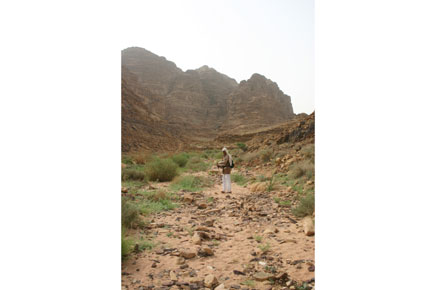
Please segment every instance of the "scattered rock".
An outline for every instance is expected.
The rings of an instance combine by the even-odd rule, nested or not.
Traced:
[[[225,288],[224,284],[221,284],[214,289],[216,290],[224,290]]]
[[[128,188],[126,187],[122,187],[121,190],[122,193],[127,193],[128,192]]]
[[[192,203],[194,200],[193,196],[191,194],[187,193],[188,194],[184,194],[183,198],[183,202],[188,203]]]
[[[208,247],[203,247],[199,250],[198,254],[201,256],[210,256],[214,255],[214,253],[212,249]]]
[[[185,249],[180,251],[180,256],[185,258],[188,259],[194,258],[197,254],[197,251],[193,249]]]
[[[204,280],[204,286],[209,288],[214,287],[218,284],[218,280],[217,279],[214,275],[210,274],[206,276]]]
[[[267,273],[263,272],[259,272],[253,275],[253,276],[256,281],[265,281],[271,279],[275,278],[274,277],[274,275],[272,274]]]
[[[208,207],[207,203],[202,203],[198,204],[198,209],[206,209]]]
[[[170,271],[170,272],[169,276],[170,274],[170,279],[173,281],[177,281],[178,280],[177,277],[176,273],[174,271]]]
[[[245,276],[245,273],[242,272],[237,270],[233,270],[233,273],[236,275],[241,275]]]
[[[185,259],[182,257],[178,257],[176,261],[177,266],[178,265],[182,265],[185,264]]]
[[[196,245],[201,245],[202,241],[202,240],[198,233],[195,233],[192,238],[192,242]]]

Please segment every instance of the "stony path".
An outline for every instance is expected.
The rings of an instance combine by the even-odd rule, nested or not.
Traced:
[[[314,236],[309,237],[304,234],[302,220],[297,220],[291,215],[290,210],[277,204],[269,193],[250,193],[248,189],[235,184],[232,185],[232,194],[221,193],[220,179],[216,176],[215,186],[201,193],[183,193],[183,205],[176,210],[157,214],[147,232],[157,245],[153,250],[133,255],[122,264],[122,289],[275,289],[295,289],[292,285],[293,281],[300,282],[308,281],[314,286]]]

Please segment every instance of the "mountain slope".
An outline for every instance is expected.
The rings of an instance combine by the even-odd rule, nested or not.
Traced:
[[[285,95],[275,83],[258,74],[254,74],[250,79],[239,84],[233,79],[207,66],[203,66],[194,70],[183,71],[172,62],[142,48],[134,47],[122,50],[122,145],[123,151],[150,149],[154,150],[163,149],[172,150],[189,143],[191,139],[197,142],[204,142],[212,140],[219,134],[233,130],[243,132],[265,126],[274,125],[292,119],[294,115],[289,96]]]

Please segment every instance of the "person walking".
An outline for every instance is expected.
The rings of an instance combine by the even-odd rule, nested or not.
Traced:
[[[223,189],[222,193],[232,193],[231,188],[231,176],[230,176],[232,169],[233,165],[233,161],[231,156],[228,152],[227,148],[225,146],[222,150],[223,154],[223,159],[219,162],[217,164],[218,167],[222,168],[222,170],[223,176],[222,174]]]

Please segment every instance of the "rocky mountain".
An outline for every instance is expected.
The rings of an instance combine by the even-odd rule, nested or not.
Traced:
[[[135,47],[122,50],[122,80],[121,84],[122,94],[122,151],[134,151],[146,149],[157,150],[174,150],[189,143],[206,142],[212,140],[219,134],[231,131],[238,132],[244,132],[264,126],[269,126],[290,120],[295,116],[292,107],[289,96],[285,95],[275,83],[261,75],[255,74],[248,80],[238,83],[233,79],[207,66],[203,66],[194,70],[183,71],[172,62],[142,48]]]

